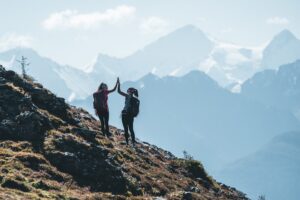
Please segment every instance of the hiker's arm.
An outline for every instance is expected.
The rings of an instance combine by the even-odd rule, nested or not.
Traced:
[[[118,81],[116,81],[116,83],[113,89],[112,90],[108,90],[108,93],[114,92],[116,90],[118,83]]]
[[[120,82],[118,80],[118,93],[121,95],[126,97],[127,95],[127,94],[121,91],[120,86]]]

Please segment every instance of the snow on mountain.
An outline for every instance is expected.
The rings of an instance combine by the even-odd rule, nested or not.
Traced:
[[[186,74],[192,70],[201,70],[218,82],[222,87],[229,88],[233,91],[239,92],[241,84],[258,72],[268,68],[278,69],[279,65],[295,61],[300,58],[300,41],[289,31],[285,30],[278,34],[274,38],[267,46],[251,47],[245,47],[216,40],[206,35],[201,30],[191,25],[187,25],[161,38],[129,56],[124,58],[116,58],[100,54],[94,63],[89,66],[89,73],[101,74],[106,82],[109,82],[121,73],[123,80],[136,80],[146,74],[151,72],[160,77],[169,75],[174,76],[180,76]]]
[[[72,92],[72,94],[68,96],[68,101],[72,101],[74,99],[81,99],[85,98],[90,94],[98,87],[100,78],[96,79],[98,78],[95,76],[91,76],[83,71],[72,67],[66,66],[60,66],[56,71],[64,82],[65,82],[67,86]]]
[[[20,74],[21,70],[20,63],[16,62],[23,56],[27,57],[30,64],[27,68],[28,70],[28,74],[32,76],[36,80],[52,90],[58,95],[63,97],[70,101],[74,99],[81,99],[86,97],[94,91],[98,84],[100,78],[96,79],[96,75],[93,77],[83,71],[70,66],[65,65],[61,65],[55,62],[48,58],[40,56],[37,52],[32,49],[28,48],[16,48],[0,53],[0,63],[8,69],[16,71]]]
[[[221,86],[233,92],[239,92],[242,83],[259,71],[262,71],[267,66],[277,69],[277,64],[293,61],[297,58],[300,58],[300,42],[290,32],[286,30],[277,35],[265,49],[256,47],[244,47],[237,45],[221,42],[210,37],[197,28],[191,25],[187,25],[178,29],[171,33],[164,36],[132,54],[124,58],[118,58],[100,54],[83,71],[69,66],[63,66],[47,58],[41,57],[31,49],[19,48],[0,53],[0,63],[14,70],[20,72],[19,64],[15,61],[24,55],[32,62],[28,73],[49,88],[61,96],[69,100],[85,98],[94,91],[101,82],[105,82],[109,85],[113,85],[118,76],[124,81],[132,81],[137,80],[150,72],[160,77],[169,76],[182,76],[194,70],[199,70],[204,72],[212,78]]]
[[[226,184],[230,184],[236,187],[237,186],[242,190],[248,194],[250,198],[255,199],[260,195],[265,194],[266,199],[279,200],[287,199],[290,200],[298,200],[300,195],[300,185],[299,181],[300,177],[300,132],[287,132],[276,137],[266,145],[255,153],[236,161],[229,165],[223,170],[220,173],[217,177]]]
[[[102,74],[106,82],[110,82],[112,78],[114,78],[121,74],[122,80],[136,80],[141,77],[150,72],[160,77],[169,75],[174,76],[182,76],[193,70],[200,70],[206,73],[219,83],[218,84],[224,87],[230,84],[240,84],[244,81],[252,76],[258,69],[261,56],[262,48],[247,48],[232,44],[220,42],[206,35],[199,29],[191,25],[186,25],[148,45],[142,49],[127,57],[123,58],[116,58],[100,54],[94,62],[88,67],[88,71],[92,74]]]
[[[227,86],[231,84],[240,84],[252,76],[258,70],[259,66],[259,62],[261,58],[261,48],[247,48],[232,44],[219,42],[216,42],[216,44],[209,56],[205,60],[201,62],[198,69],[203,71],[215,80],[223,87]]]
[[[174,75],[183,75],[196,68],[200,61],[206,58],[212,50],[214,45],[212,41],[206,37],[206,36],[202,31],[191,25],[187,25],[167,35],[148,45],[142,49],[127,57],[123,58],[115,58],[103,55],[99,55],[95,62],[89,68],[89,72],[92,74],[102,74],[105,81],[109,82],[111,78],[121,75],[123,80],[136,80],[148,73],[151,72],[159,76]]]
[[[262,59],[261,64],[262,69],[276,69],[281,65],[293,62],[300,58],[300,40],[295,37],[289,30],[283,30],[273,38],[273,39],[267,46],[264,50]]]

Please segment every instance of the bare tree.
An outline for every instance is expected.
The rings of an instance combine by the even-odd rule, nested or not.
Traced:
[[[26,59],[27,61],[27,58],[23,56],[22,55],[21,60],[17,60],[17,62],[19,62],[21,66],[22,72],[22,74],[23,78],[27,78],[27,66],[31,65],[29,64],[31,63],[27,63]]]
[[[258,198],[258,200],[266,200],[265,196],[264,195],[260,195]]]
[[[194,158],[185,150],[183,150],[183,153],[184,159],[189,160],[194,160]]]

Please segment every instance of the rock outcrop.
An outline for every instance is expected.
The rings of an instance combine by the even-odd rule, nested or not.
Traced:
[[[41,85],[30,80],[25,80],[12,71],[7,71],[0,65],[0,199],[153,199],[157,197],[169,199],[231,199],[242,200],[247,199],[244,194],[232,188],[217,182],[206,173],[200,161],[180,159],[168,152],[155,146],[138,140],[136,148],[125,146],[123,132],[115,127],[109,127],[113,136],[109,138],[104,137],[101,131],[99,122],[84,110],[68,105],[63,98],[59,98]]]

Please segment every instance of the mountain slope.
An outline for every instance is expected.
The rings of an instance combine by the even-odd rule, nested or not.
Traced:
[[[22,55],[23,56],[27,57],[30,64],[27,68],[28,68],[28,74],[36,78],[40,82],[44,85],[57,93],[59,96],[68,97],[72,91],[68,87],[65,82],[56,71],[61,67],[58,64],[50,60],[51,59],[44,58],[39,55],[31,49],[25,48],[15,48],[0,54],[0,64],[4,65],[10,69],[15,71],[21,74],[21,69],[20,64],[16,61],[21,59]]]
[[[300,40],[295,37],[289,30],[283,30],[274,37],[273,39],[267,46],[264,50],[262,59],[261,64],[262,69],[276,69],[281,65],[293,62],[300,58]]]
[[[296,62],[280,66],[278,70],[266,70],[262,72],[256,74],[250,79],[245,82],[242,86],[241,94],[256,101],[260,102],[267,106],[271,106],[294,113],[294,114],[300,121],[300,60],[296,61]]]
[[[7,71],[0,66],[0,161],[1,165],[0,174],[0,198],[7,199],[124,199],[150,199],[155,196],[163,196],[169,199],[247,199],[241,192],[222,184],[218,183],[208,176],[200,163],[196,161],[180,159],[157,147],[144,142],[138,141],[136,148],[128,147],[124,144],[123,132],[113,127],[109,127],[114,136],[108,139],[103,136],[99,129],[99,123],[85,111],[66,104],[63,99],[57,97],[39,84],[24,80],[12,71]]]
[[[227,163],[256,151],[260,147],[269,141],[273,136],[282,132],[300,128],[299,123],[295,117],[288,112],[277,110],[253,101],[249,100],[238,94],[233,94],[222,88],[214,81],[205,74],[199,71],[194,71],[182,77],[170,77],[160,78],[154,75],[150,74],[135,82],[127,82],[121,85],[124,91],[129,87],[134,87],[139,89],[141,104],[141,112],[135,124],[138,133],[144,139],[169,150],[177,155],[181,154],[182,150],[186,150],[196,157],[201,159],[208,168],[211,171],[221,168]],[[115,92],[109,96],[110,114],[111,123],[121,126],[120,113],[123,107],[124,99]],[[92,96],[83,101],[72,102],[76,105],[83,107],[93,113],[92,102]]]
[[[82,71],[69,66],[61,65],[55,62],[50,59],[43,57],[33,50],[28,48],[16,48],[0,53],[0,64],[1,64],[9,69],[16,71],[20,74],[21,72],[20,64],[17,61],[23,56],[27,57],[30,64],[27,68],[29,69],[27,73],[45,86],[53,91],[58,95],[63,97],[67,99],[72,98],[83,98],[92,92],[91,91],[90,86],[97,82]]]
[[[280,135],[276,137],[264,147],[255,153],[233,163],[220,172],[219,178],[229,184],[237,186],[245,191],[251,198],[255,199],[262,194],[266,195],[266,199],[279,200],[285,199],[294,200],[299,199],[300,193],[299,189],[300,185],[299,181],[300,177],[299,171],[300,169],[300,132],[288,132]]]

